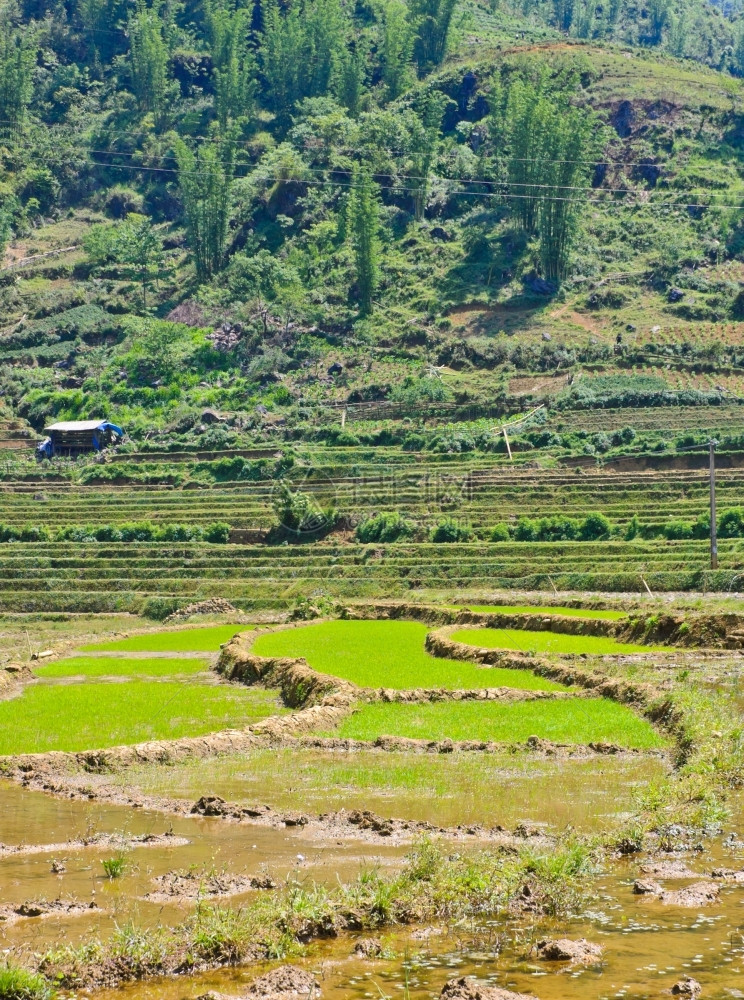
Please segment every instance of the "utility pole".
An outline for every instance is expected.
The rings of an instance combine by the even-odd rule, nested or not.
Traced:
[[[715,448],[718,442],[710,438],[709,445],[710,463],[709,467],[710,481],[710,559],[711,569],[714,570],[718,568],[717,529],[716,520],[715,470]]]

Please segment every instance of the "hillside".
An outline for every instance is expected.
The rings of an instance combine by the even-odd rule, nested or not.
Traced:
[[[0,8],[0,181],[3,263],[0,269],[0,442],[5,493],[3,539],[128,542],[117,525],[139,519],[152,523],[139,540],[204,542],[204,529],[218,522],[258,546],[288,540],[351,546],[409,540],[413,565],[394,573],[394,589],[440,586],[421,543],[495,544],[513,543],[598,543],[562,567],[545,548],[540,555],[566,588],[641,589],[641,574],[654,575],[661,589],[699,587],[705,567],[707,439],[714,433],[722,451],[724,539],[742,535],[736,475],[744,445],[744,291],[742,37],[737,4],[613,4],[610,13],[562,4],[432,0],[343,3],[140,3],[88,0],[46,9],[32,1]],[[124,444],[100,457],[36,464],[32,447],[50,421],[108,417],[128,432]],[[520,558],[498,585],[547,586],[546,574]],[[724,572],[707,583],[729,589],[740,565],[735,541]],[[620,567],[600,566],[606,537],[617,540]],[[305,563],[295,592],[321,587]],[[443,580],[467,587],[469,562],[459,568]],[[579,479],[582,469],[604,485],[595,493]],[[665,566],[669,539],[687,547]],[[591,530],[581,524],[592,513],[607,518]],[[48,506],[30,501],[42,481]],[[175,600],[178,587],[147,588]]]

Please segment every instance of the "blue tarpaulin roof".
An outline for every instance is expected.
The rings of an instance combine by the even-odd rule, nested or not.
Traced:
[[[51,425],[45,428],[43,432],[48,433],[53,431],[68,432],[73,432],[101,430],[112,430],[121,436],[123,433],[122,429],[107,420],[90,420],[86,421],[73,421],[59,422]]]

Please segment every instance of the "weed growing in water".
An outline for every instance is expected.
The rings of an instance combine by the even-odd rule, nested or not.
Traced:
[[[111,880],[121,878],[124,873],[126,865],[125,857],[121,853],[115,856],[101,861],[106,876]]]

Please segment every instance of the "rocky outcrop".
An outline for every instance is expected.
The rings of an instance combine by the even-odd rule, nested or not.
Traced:
[[[685,976],[683,980],[678,981],[671,989],[671,994],[675,996],[679,996],[691,998],[695,1000],[701,996],[702,990],[701,984],[696,980],[689,976]]]

